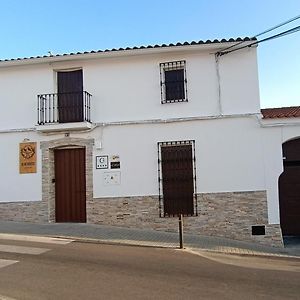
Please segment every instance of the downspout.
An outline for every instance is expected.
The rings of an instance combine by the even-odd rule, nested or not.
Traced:
[[[220,76],[219,63],[219,59],[221,55],[218,51],[217,53],[215,53],[216,72],[217,78],[217,82],[218,100],[218,104],[219,116],[223,116],[223,111],[221,97],[221,89]]]

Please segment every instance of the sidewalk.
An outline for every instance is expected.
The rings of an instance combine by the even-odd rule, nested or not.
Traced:
[[[46,236],[70,238],[75,240],[104,243],[143,246],[179,248],[179,241],[178,233],[161,232],[152,230],[144,230],[101,225],[76,223],[57,223],[37,224],[18,222],[0,221],[0,233],[20,234]],[[188,234],[184,234],[184,247],[194,251],[211,251],[231,254],[246,255],[279,256],[296,256],[300,257],[300,245],[290,245],[286,248],[277,248],[264,246],[257,244],[237,241],[229,239]]]

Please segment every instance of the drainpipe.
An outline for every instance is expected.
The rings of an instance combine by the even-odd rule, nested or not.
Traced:
[[[218,52],[219,53],[215,53],[216,72],[217,77],[217,81],[218,99],[218,104],[219,116],[221,116],[223,115],[223,111],[221,99],[221,89],[220,76],[219,63],[220,53]]]

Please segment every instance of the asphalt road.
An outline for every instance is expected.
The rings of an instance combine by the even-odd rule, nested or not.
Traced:
[[[106,245],[74,242],[66,244],[59,244],[47,242],[2,240],[0,242],[0,299],[138,299],[284,299],[300,299],[300,259],[287,259],[231,256],[205,253],[202,255],[196,255],[178,250]],[[3,266],[10,261],[9,265]]]

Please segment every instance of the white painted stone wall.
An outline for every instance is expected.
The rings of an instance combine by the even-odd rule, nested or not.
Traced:
[[[283,171],[283,165],[282,144],[287,141],[296,138],[300,138],[300,121],[298,117],[296,120],[292,119],[268,120],[263,121],[262,124],[264,126],[270,126],[261,128],[260,132],[262,136],[263,149],[264,153],[264,159],[263,161],[265,169],[265,181],[267,193],[268,205],[268,210],[269,220],[270,224],[277,224],[280,222],[279,211],[279,203],[278,184],[278,180],[280,175]],[[279,121],[282,126],[279,126]]]
[[[282,143],[291,138],[300,136],[300,125],[263,128],[255,116],[237,116],[241,114],[260,113],[256,53],[256,49],[247,49],[235,54],[221,57],[219,61],[222,113],[231,116],[227,118],[168,123],[125,125],[101,125],[101,123],[195,117],[205,118],[219,116],[218,82],[215,61],[212,51],[200,51],[197,47],[197,51],[165,53],[155,53],[123,57],[102,56],[97,59],[55,62],[8,67],[3,67],[0,62],[0,88],[1,92],[0,129],[1,160],[0,177],[0,202],[27,201],[41,201],[41,150],[38,151],[38,168],[36,174],[19,174],[18,155],[19,143],[26,139],[38,142],[45,141],[64,137],[62,133],[48,135],[27,130],[34,128],[37,122],[37,94],[56,92],[56,71],[74,68],[83,68],[84,82],[84,89],[92,94],[92,121],[99,124],[93,131],[84,133],[71,133],[71,137],[94,138],[95,142],[93,157],[97,155],[119,155],[121,163],[121,183],[117,185],[104,185],[103,181],[104,171],[94,169],[94,198],[107,197],[153,195],[158,195],[157,164],[157,142],[172,140],[196,140],[197,184],[198,193],[206,193],[267,190],[269,218],[270,223],[279,224],[278,193],[277,182],[282,169]],[[189,103],[160,104],[160,86],[159,63],[164,61],[186,60]],[[15,129],[22,129],[24,132],[11,132]],[[100,143],[102,148],[96,149]]]
[[[71,62],[60,62],[4,67],[0,64],[0,80],[1,102],[6,104],[0,112],[0,130],[15,128],[33,128],[37,122],[37,94],[56,93],[56,71],[77,68],[83,68],[84,89],[93,95],[92,100],[92,120],[97,123],[136,120],[161,119],[202,116],[215,116],[219,114],[218,88],[215,58],[211,51],[180,52],[176,54],[157,53],[157,54],[110,58],[100,58],[96,60],[83,60]],[[245,50],[238,54],[220,57],[221,97],[224,108],[223,114],[242,113],[259,113],[259,100],[258,79],[256,61],[256,49]],[[160,104],[160,77],[159,62],[186,60],[186,64],[188,95],[189,103]]]
[[[0,143],[1,147],[0,152],[1,161],[0,166],[0,202],[27,201],[36,201],[41,200],[41,152],[37,151],[37,173],[31,174],[19,174],[19,143],[23,142],[24,139],[29,139],[32,141],[39,141],[39,136],[33,132],[24,132],[20,133],[0,133]]]
[[[206,120],[165,124],[153,124],[99,127],[89,134],[79,133],[71,133],[71,137],[94,138],[96,142],[93,155],[95,164],[95,156],[100,155],[120,155],[121,170],[98,170],[94,167],[94,198],[108,197],[158,195],[157,166],[157,142],[162,141],[194,139],[196,147],[197,177],[197,187],[198,193],[230,192],[267,190],[269,218],[271,224],[279,224],[278,183],[278,178],[283,169],[281,144],[288,139],[300,136],[300,126],[296,127],[289,126],[285,127],[261,128],[255,117],[212,120]],[[0,143],[5,146],[1,148],[2,162],[0,187],[1,193],[0,202],[41,200],[41,151],[38,151],[38,172],[34,174],[18,174],[18,144],[26,138],[37,142],[51,139],[62,138],[64,134],[58,134],[46,137],[35,133],[28,132],[22,133],[0,134]],[[121,183],[117,185],[104,185],[104,173],[119,171],[121,175]],[[101,140],[102,149],[95,148]]]
[[[203,193],[238,191],[250,191],[261,190],[265,189],[264,178],[264,166],[260,163],[263,159],[263,153],[258,133],[259,129],[257,121],[253,118],[235,118],[220,120],[206,120],[168,124],[115,126],[105,127],[102,131],[102,150],[95,150],[95,155],[120,155],[122,184],[118,186],[104,186],[102,178],[104,170],[95,170],[94,177],[94,197],[100,197],[154,195],[158,193],[157,155],[157,142],[166,141],[195,140],[197,167],[197,182],[198,192]]]

